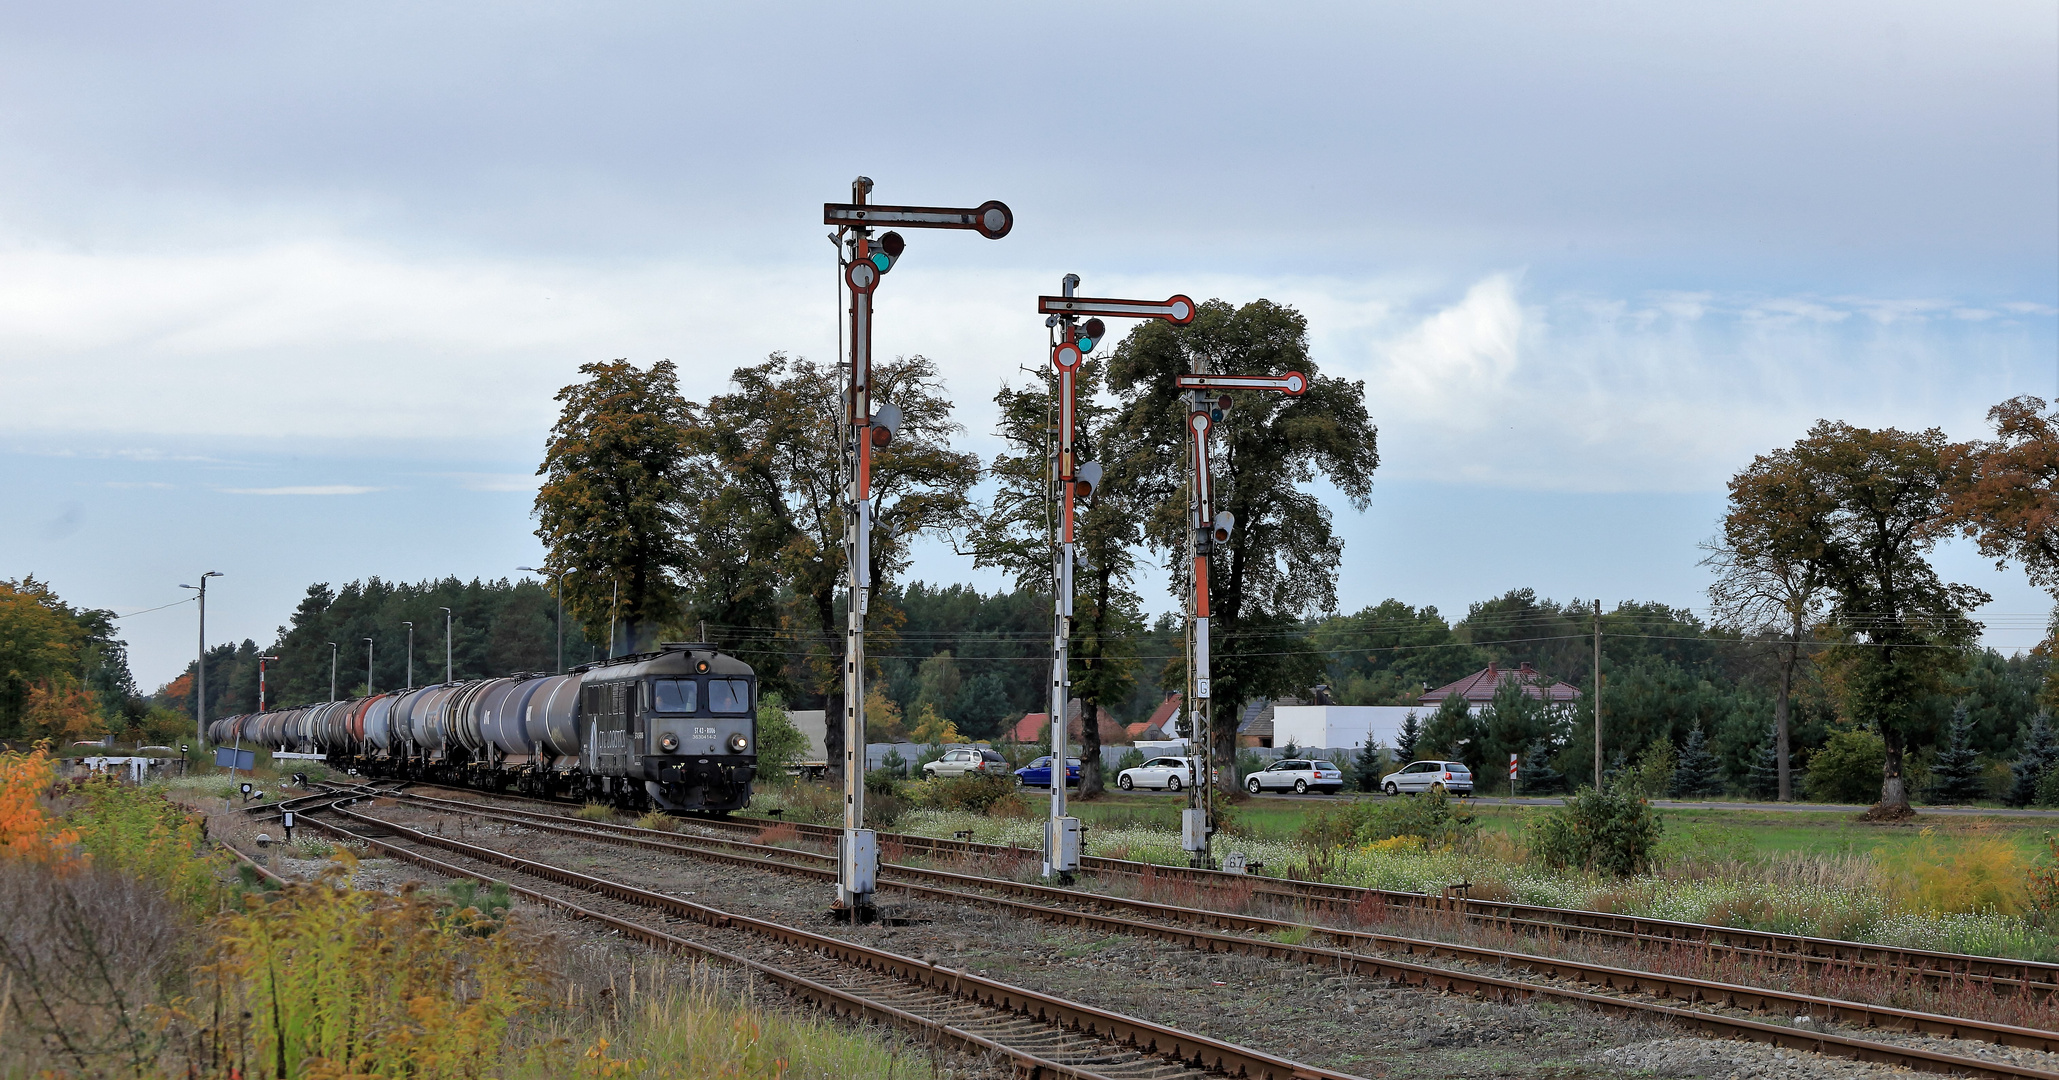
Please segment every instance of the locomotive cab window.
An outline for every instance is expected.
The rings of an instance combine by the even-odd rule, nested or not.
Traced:
[[[690,679],[657,679],[654,686],[656,711],[663,713],[694,713],[697,709],[697,683]]]
[[[708,684],[708,705],[711,712],[722,714],[741,714],[750,712],[750,684],[748,680],[738,679],[709,679]]]

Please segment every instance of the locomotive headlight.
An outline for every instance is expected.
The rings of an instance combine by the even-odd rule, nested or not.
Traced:
[[[677,734],[668,732],[660,739],[660,746],[662,750],[668,753],[678,752],[680,744]]]
[[[747,737],[741,733],[733,733],[728,740],[728,747],[732,752],[740,753],[746,750],[749,744]]]

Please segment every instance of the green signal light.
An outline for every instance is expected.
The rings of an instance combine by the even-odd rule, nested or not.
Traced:
[[[882,251],[875,251],[870,256],[870,260],[882,274],[891,269],[894,259]]]
[[[898,232],[890,231],[881,236],[868,254],[868,258],[882,275],[889,271],[905,249],[905,240]]]

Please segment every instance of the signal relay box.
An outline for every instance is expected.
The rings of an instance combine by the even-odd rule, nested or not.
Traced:
[[[1198,808],[1189,808],[1182,811],[1182,848],[1188,851],[1200,851],[1208,848],[1208,829],[1205,810]]]
[[[1080,860],[1082,835],[1081,819],[1069,816],[1048,820],[1046,824],[1046,849],[1053,872],[1068,873],[1078,869]]]

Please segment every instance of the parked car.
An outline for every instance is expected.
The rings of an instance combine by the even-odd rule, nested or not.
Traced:
[[[1332,762],[1306,759],[1283,759],[1245,778],[1247,790],[1254,794],[1267,790],[1292,790],[1298,793],[1314,790],[1334,793],[1342,790],[1343,780],[1341,771]]]
[[[1442,791],[1462,797],[1472,794],[1473,782],[1469,768],[1461,761],[1415,761],[1400,770],[1382,777],[1381,789],[1388,795]]]
[[[953,777],[970,773],[985,774],[1000,774],[1006,770],[1006,760],[997,751],[983,748],[965,747],[947,750],[941,758],[923,765],[922,769],[925,777]]]
[[[1198,768],[1198,758],[1158,757],[1146,761],[1143,765],[1122,770],[1118,777],[1118,786],[1125,790],[1139,788],[1177,791],[1194,784]]]
[[[1018,784],[1025,786],[1050,787],[1051,780],[1052,756],[1045,755],[1036,759],[1014,773]],[[1076,787],[1080,784],[1081,770],[1081,759],[1068,757],[1067,761],[1066,774],[1066,783],[1068,787]]]

